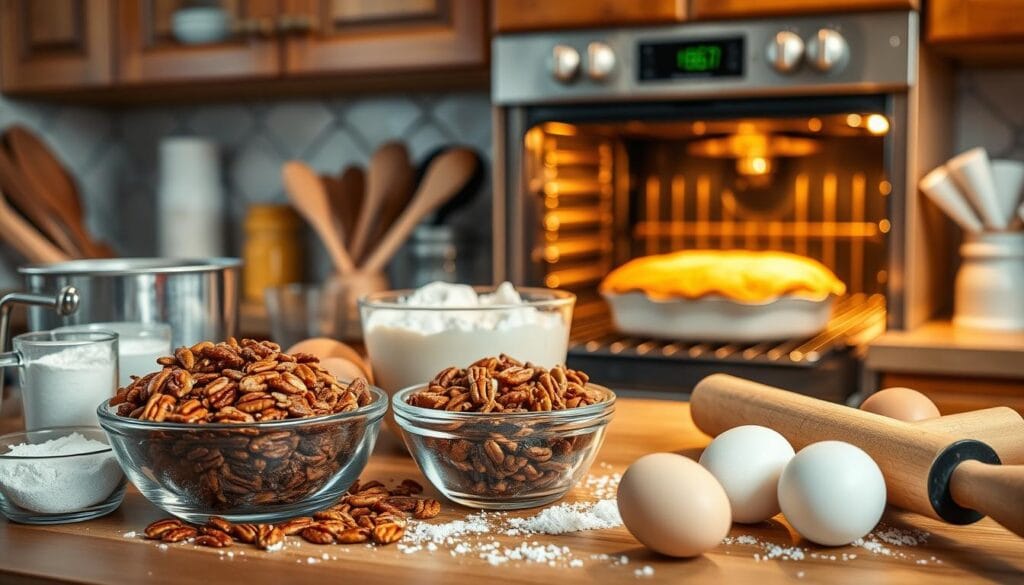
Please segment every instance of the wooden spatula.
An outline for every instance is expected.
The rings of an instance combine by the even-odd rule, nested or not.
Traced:
[[[43,235],[53,242],[61,250],[72,258],[83,258],[83,252],[31,186],[12,159],[5,144],[0,150],[0,190],[4,191],[12,205]]]
[[[345,248],[332,216],[328,193],[316,172],[307,165],[298,161],[291,161],[284,164],[282,172],[285,189],[294,207],[316,231],[331,257],[336,269],[343,274],[350,274],[355,271],[354,263]]]
[[[0,192],[0,237],[32,263],[49,263],[66,261],[71,258],[58,248],[10,206],[4,196]]]
[[[362,206],[365,195],[365,173],[363,169],[355,164],[345,168],[338,180],[338,188],[336,197],[332,194],[332,208],[344,234],[345,244],[350,250],[352,244],[356,222]]]
[[[397,193],[406,182],[405,175],[411,172],[408,151],[403,144],[396,142],[389,142],[380,147],[371,157],[366,183],[366,195],[356,224],[350,249],[352,258],[361,263],[373,237],[383,209],[388,205],[389,199],[402,196]]]
[[[381,271],[397,250],[406,240],[420,221],[457,193],[472,175],[475,160],[473,152],[464,148],[454,148],[437,157],[431,164],[412,199],[378,245],[368,257],[360,269],[372,274]]]
[[[109,247],[94,240],[84,226],[83,211],[78,191],[70,174],[43,141],[30,131],[20,126],[12,126],[5,131],[4,140],[9,148],[14,161],[20,169],[27,184],[38,196],[43,203],[70,231],[70,237],[74,240],[77,247],[90,257],[108,257],[112,255]]]

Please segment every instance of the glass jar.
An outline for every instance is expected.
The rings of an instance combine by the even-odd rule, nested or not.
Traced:
[[[288,205],[262,205],[250,205],[245,222],[244,270],[243,289],[246,300],[262,302],[265,288],[301,281],[304,261],[301,235],[302,221],[294,210]]]

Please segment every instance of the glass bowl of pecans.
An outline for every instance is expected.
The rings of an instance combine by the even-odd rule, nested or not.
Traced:
[[[606,427],[615,410],[615,393],[591,382],[585,373],[558,366],[550,370],[503,355],[477,361],[466,369],[452,367],[441,372],[428,383],[403,389],[391,397],[394,414],[406,444],[425,476],[449,499],[474,508],[508,510],[546,505],[563,497],[588,470],[603,441]]]
[[[158,359],[162,369],[134,380],[96,410],[125,474],[146,498],[162,509],[189,522],[202,523],[213,515],[235,522],[274,522],[324,509],[341,497],[362,471],[373,448],[387,405],[387,395],[360,378],[344,384],[321,367],[315,355],[282,353],[278,344],[264,341],[230,339],[221,343],[204,342],[176,350],[174,355]]]

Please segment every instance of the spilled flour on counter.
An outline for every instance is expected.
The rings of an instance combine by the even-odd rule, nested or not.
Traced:
[[[873,555],[882,556],[897,559],[913,560],[916,564],[923,565],[931,563],[942,564],[942,561],[933,556],[928,559],[919,558],[907,549],[925,544],[930,536],[929,532],[913,529],[905,529],[879,524],[874,531],[862,538],[853,542],[848,546],[860,548]],[[761,550],[752,555],[756,562],[776,560],[787,561],[801,561],[807,559],[842,562],[856,561],[860,554],[825,548],[815,550],[807,547],[781,545],[750,535],[739,535],[725,537],[721,543],[728,546],[736,545],[756,547]],[[724,554],[732,554],[727,549]]]
[[[620,473],[602,475],[588,475],[576,488],[595,501],[555,504],[527,517],[513,516],[505,512],[475,512],[457,520],[438,524],[423,522],[410,523],[402,540],[397,545],[399,550],[406,554],[427,553],[442,553],[454,558],[475,556],[493,566],[515,563],[541,564],[553,567],[582,568],[588,563],[599,562],[618,566],[628,564],[629,560],[624,556],[592,555],[585,557],[577,556],[571,548],[533,539],[507,545],[497,541],[496,536],[535,537],[621,527],[622,522],[614,496],[621,477]],[[612,469],[609,464],[600,464],[601,469]],[[642,571],[635,576],[646,577],[651,576]]]

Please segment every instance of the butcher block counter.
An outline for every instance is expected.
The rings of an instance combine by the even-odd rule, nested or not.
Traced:
[[[396,585],[403,583],[598,583],[651,582],[678,583],[851,583],[913,583],[1024,582],[1024,541],[987,519],[967,527],[948,526],[922,516],[889,509],[880,526],[882,540],[873,546],[819,547],[799,538],[781,519],[755,526],[734,525],[728,541],[704,556],[689,560],[671,559],[646,551],[623,527],[562,535],[494,536],[502,547],[514,548],[525,542],[567,547],[573,561],[537,562],[510,559],[496,566],[476,553],[457,554],[448,546],[430,547],[343,545],[317,546],[289,537],[289,545],[277,552],[263,552],[240,543],[226,549],[211,549],[182,544],[161,546],[140,536],[145,525],[165,515],[131,488],[119,510],[104,518],[77,524],[36,527],[0,522],[0,584],[74,583],[127,584],[239,583],[244,585],[336,582]],[[604,445],[591,471],[595,479],[621,472],[638,457],[649,452],[675,451],[695,458],[709,440],[692,425],[687,403],[620,399]],[[362,478],[383,480],[413,478],[431,488],[394,439],[384,432]],[[471,511],[443,500],[441,516],[428,522],[441,523],[463,518]],[[569,496],[568,501],[593,501],[595,481],[581,483]],[[17,426],[16,420],[1,425],[9,431]],[[538,512],[530,509],[516,515],[529,516]],[[908,544],[895,544],[909,534]]]

